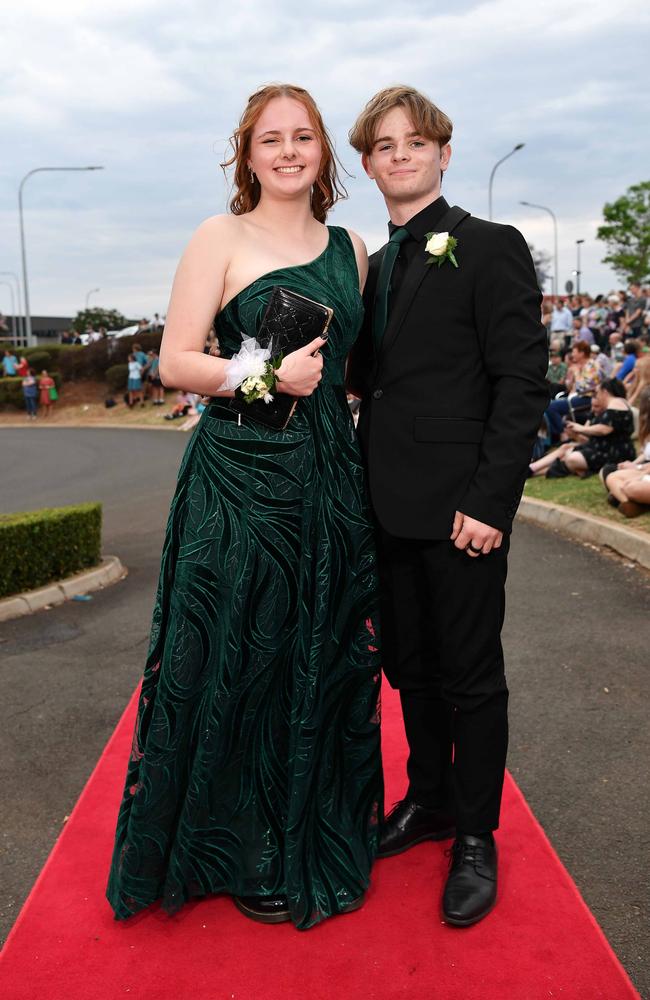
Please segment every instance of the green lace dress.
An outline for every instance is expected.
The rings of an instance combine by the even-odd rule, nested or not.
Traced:
[[[303,929],[340,910],[366,890],[376,849],[382,794],[378,701],[380,667],[375,637],[377,593],[375,556],[360,454],[343,384],[346,358],[358,332],[363,314],[354,253],[347,231],[330,226],[328,248],[311,263],[269,272],[241,291],[217,316],[217,331],[224,357],[239,351],[242,331],[254,336],[273,285],[280,285],[332,306],[335,313],[326,347],[322,382],[311,397],[301,399],[286,431],[271,431],[243,416],[241,426],[216,399],[204,412],[182,460],[166,532],[152,628],[107,891],[116,918],[123,919],[159,899],[167,912],[175,912],[189,897],[215,893],[287,896],[293,922]]]

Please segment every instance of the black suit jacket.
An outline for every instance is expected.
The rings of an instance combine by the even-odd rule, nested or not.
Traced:
[[[443,215],[434,229],[451,232],[458,241],[455,253],[459,266],[428,264],[424,244],[410,265],[395,296],[381,347],[376,355],[371,337],[372,303],[384,248],[371,256],[364,298],[367,316],[348,365],[348,388],[362,399],[358,430],[367,464],[371,498],[377,518],[386,531],[397,536],[426,539],[449,538],[456,510],[508,533],[520,501],[533,443],[549,395],[545,375],[548,363],[547,335],[540,318],[541,297],[531,256],[523,236],[512,227],[472,218],[467,211],[442,203]]]

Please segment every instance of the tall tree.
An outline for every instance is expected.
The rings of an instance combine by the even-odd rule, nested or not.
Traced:
[[[128,325],[128,321],[119,311],[112,309],[107,309],[100,307],[93,307],[78,312],[72,322],[72,328],[78,333],[83,333],[88,325],[94,329],[103,326],[110,330],[122,329]]]
[[[603,211],[605,223],[597,230],[597,238],[605,242],[609,253],[602,261],[611,265],[619,277],[629,283],[642,283],[650,279],[650,180],[629,187],[625,194],[612,203],[605,204]]]
[[[546,251],[536,249],[532,244],[528,244],[534,264],[538,285],[542,292],[547,281],[552,273],[551,266],[551,256]]]

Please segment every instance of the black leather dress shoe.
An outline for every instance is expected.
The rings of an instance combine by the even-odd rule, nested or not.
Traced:
[[[448,923],[460,927],[473,925],[487,915],[495,904],[497,893],[497,850],[493,839],[459,834],[450,850],[450,869],[442,900],[443,918]]]
[[[290,916],[287,898],[282,896],[274,897],[254,897],[233,897],[236,907],[245,915],[251,919],[264,923],[276,923],[290,921]]]
[[[427,840],[442,840],[455,836],[455,821],[450,807],[429,810],[406,798],[397,804],[385,819],[380,836],[380,842],[377,857],[384,858],[396,855],[415,845]]]

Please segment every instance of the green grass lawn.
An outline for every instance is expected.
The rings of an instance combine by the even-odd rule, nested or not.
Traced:
[[[606,493],[598,476],[592,476],[584,480],[573,476],[563,479],[554,479],[548,480],[543,477],[529,479],[526,484],[524,495],[528,497],[543,500],[559,506],[566,506],[605,518],[628,527],[650,533],[650,512],[633,519],[625,518],[606,502]]]

